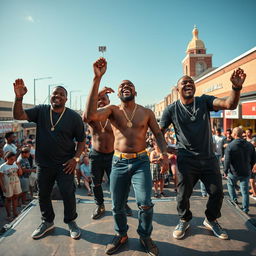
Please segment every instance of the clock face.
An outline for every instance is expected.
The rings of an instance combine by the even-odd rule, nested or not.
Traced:
[[[206,65],[205,62],[199,61],[201,62],[197,62],[196,65],[196,75],[198,75],[204,72],[206,68],[205,69]]]

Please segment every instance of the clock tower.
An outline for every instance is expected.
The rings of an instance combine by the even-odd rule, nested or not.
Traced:
[[[192,77],[193,79],[197,78],[203,74],[207,73],[212,70],[212,54],[206,54],[206,49],[203,41],[198,38],[198,30],[196,26],[194,26],[194,28],[192,32],[193,37],[192,39],[187,46],[186,55],[182,62],[183,66],[183,74]]]

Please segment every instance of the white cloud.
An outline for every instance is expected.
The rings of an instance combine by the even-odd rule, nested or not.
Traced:
[[[27,21],[33,23],[35,22],[33,17],[31,16],[26,16],[25,19]]]

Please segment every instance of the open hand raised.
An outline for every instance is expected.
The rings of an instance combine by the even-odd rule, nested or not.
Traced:
[[[15,83],[13,83],[14,89],[15,94],[17,98],[21,98],[22,97],[27,93],[27,89],[22,79],[19,79],[15,80]]]
[[[238,68],[238,69],[233,72],[231,76],[230,81],[232,82],[232,86],[235,88],[239,88],[238,89],[242,88],[242,86],[245,80],[246,76],[246,75],[243,70],[243,69]]]
[[[112,88],[108,87],[104,87],[99,91],[98,96],[99,98],[106,94],[114,93],[114,90]]]
[[[94,73],[96,77],[102,77],[106,71],[107,67],[107,60],[106,62],[105,58],[100,58],[95,62],[93,63]]]

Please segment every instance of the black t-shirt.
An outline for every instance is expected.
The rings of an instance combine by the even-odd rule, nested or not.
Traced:
[[[191,121],[189,114],[185,111],[179,100],[167,106],[163,113],[160,123],[161,127],[166,129],[172,123],[174,127],[177,140],[178,151],[178,155],[187,156],[196,156],[204,158],[209,158],[214,156],[210,120],[210,111],[213,111],[213,101],[216,97],[208,95],[203,95],[199,97],[195,97],[195,117],[196,117],[195,121]],[[193,103],[186,105],[184,105],[188,110],[191,114],[193,111]]]
[[[28,114],[29,121],[37,123],[36,144],[36,152],[35,156],[37,164],[44,167],[60,166],[75,155],[75,141],[79,142],[83,142],[85,138],[85,135],[83,122],[79,114],[72,110],[68,108],[66,108],[65,112],[59,122],[55,127],[54,131],[51,131],[50,112],[50,105],[39,105],[33,108],[24,110]],[[52,111],[53,124],[55,124],[60,116],[60,114]]]

